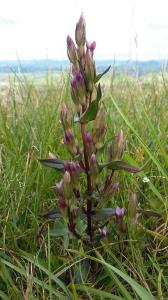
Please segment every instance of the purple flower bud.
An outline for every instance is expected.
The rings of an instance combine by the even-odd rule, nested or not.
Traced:
[[[92,145],[93,139],[91,134],[86,132],[84,136],[85,143],[89,146],[91,143]]]
[[[94,124],[93,132],[94,142],[96,145],[96,147],[98,147],[105,133],[106,125],[105,127],[104,118],[105,114],[104,107],[101,105],[97,114]]]
[[[86,41],[88,42],[86,43],[87,49],[89,49],[91,51],[92,55],[93,56],[95,48],[96,48],[96,42],[95,41],[91,42]]]
[[[70,130],[66,130],[65,132],[64,141],[65,144],[70,144],[73,138],[73,135]]]
[[[122,154],[123,154],[125,141],[124,142],[124,137],[122,129],[118,132],[118,133],[116,137],[116,142],[115,140],[116,146],[116,152],[117,158],[121,158]]]
[[[106,127],[105,124],[101,124],[99,128],[99,133],[101,138],[103,135],[104,135]]]
[[[118,132],[117,136],[118,146],[121,147],[124,143],[124,135],[122,129]]]
[[[79,105],[80,102],[81,106],[83,104],[85,100],[86,90],[84,81],[83,77],[80,72],[81,71],[76,71],[74,76],[71,81],[71,92],[72,98],[75,104]]]
[[[94,188],[98,183],[99,169],[96,156],[94,152],[91,156],[90,161],[90,173],[92,181],[92,184]]]
[[[117,207],[115,212],[116,216],[116,217],[121,218],[123,218],[125,211],[125,209],[123,208]]]
[[[59,195],[62,195],[63,194],[62,183],[63,185],[63,180],[62,180],[58,183],[56,183],[55,188]]]
[[[61,210],[63,210],[67,207],[64,196],[60,196],[58,202],[58,204]]]
[[[92,91],[93,87],[92,85],[94,82],[96,74],[95,65],[94,60],[93,62],[92,51],[91,53],[90,49],[87,49],[85,57],[85,71],[86,77],[88,81],[89,85],[90,83],[91,90],[89,91]]]
[[[65,131],[66,129],[71,127],[72,120],[70,111],[67,106],[65,102],[62,102],[61,105],[61,121]]]
[[[77,51],[74,43],[71,37],[68,35],[67,38],[67,49],[68,57],[72,64],[77,65],[78,58],[77,53]]]
[[[67,201],[68,200],[69,200],[71,196],[72,192],[71,184],[71,180],[70,173],[67,171],[66,171],[63,176],[63,195]]]
[[[115,182],[117,183],[114,183],[112,187],[112,191],[113,193],[119,189],[119,182]]]
[[[71,180],[70,175],[70,174],[67,170],[64,174],[63,179],[64,184],[69,184]]]
[[[74,45],[74,43],[71,37],[68,35],[67,38],[67,47],[70,48]]]
[[[126,228],[124,224],[124,219],[123,221],[124,217],[125,209],[123,208],[117,207],[115,212],[117,224],[119,225],[119,228],[121,232],[125,232],[126,230]]]
[[[86,24],[85,20],[83,16],[83,13],[80,18],[79,19],[79,20],[76,25],[75,35],[75,39],[78,46],[81,47],[79,46],[84,46],[86,41]]]
[[[73,162],[72,161],[69,165],[69,168],[70,172],[76,172],[77,170],[77,163]]]
[[[69,151],[72,155],[76,155],[78,151],[77,148],[73,133],[71,129],[69,129],[65,131],[64,136],[63,142],[66,146],[67,144],[67,147]]]
[[[69,162],[65,161],[64,162],[64,169],[67,171],[69,171]]]
[[[101,229],[99,229],[100,234],[104,237],[107,237],[108,233],[108,230],[106,226],[105,226]]]
[[[91,162],[92,164],[96,164],[97,162],[96,155],[93,153],[91,156]]]

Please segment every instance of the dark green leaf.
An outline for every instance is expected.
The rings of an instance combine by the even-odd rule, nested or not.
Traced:
[[[39,159],[39,161],[43,164],[48,167],[53,168],[57,170],[64,171],[64,163],[65,161],[57,159],[56,159],[50,158],[52,159]],[[79,171],[83,171],[83,170],[77,163],[77,168]],[[75,160],[79,160],[80,156],[79,154],[78,158],[76,155]]]
[[[104,208],[100,210],[94,214],[94,219],[97,220],[106,220],[104,219],[109,218],[116,215],[115,214],[116,209],[114,208]]]
[[[109,218],[110,217],[115,216],[115,208],[104,208],[98,211],[93,212],[92,215],[93,220],[100,220],[105,218]],[[44,218],[53,220],[62,218],[62,216],[60,210],[57,208],[49,212],[42,214],[41,216]],[[81,220],[80,221],[77,225],[77,229],[82,235],[82,233],[86,228],[86,224],[84,224],[82,220],[86,219],[86,214],[84,213],[79,209],[78,212],[78,216],[77,220]]]
[[[123,161],[110,161],[112,162],[101,164],[99,164],[99,166],[100,170],[101,170],[106,167],[107,168],[113,170],[124,170],[132,173],[136,173],[140,171],[140,169],[129,164]]]
[[[54,159],[50,158],[52,159],[39,159],[40,162],[46,166],[51,167],[49,168],[53,168],[59,170],[64,170],[64,161],[58,159]]]
[[[86,113],[85,111],[78,120],[78,121],[85,122],[86,122],[86,123],[95,119],[98,111],[99,106],[99,102],[102,96],[101,87],[99,83],[97,90],[97,96],[96,100],[92,101],[89,106],[87,110],[86,109]]]
[[[40,216],[47,219],[54,219],[52,220],[56,219],[60,219],[62,216],[60,211],[57,207],[56,209],[54,209],[46,213],[44,213]]]
[[[110,70],[111,66],[110,66],[102,73],[97,75],[95,81],[95,83],[99,81],[103,75],[104,75]]]

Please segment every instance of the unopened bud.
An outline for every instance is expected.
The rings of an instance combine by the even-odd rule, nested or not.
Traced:
[[[79,106],[80,102],[79,103],[79,98],[77,88],[77,82],[75,76],[71,81],[71,96],[73,101],[76,106]]]
[[[94,153],[91,155],[90,162],[90,171],[92,182],[93,187],[95,187],[98,183],[99,169],[96,156]]]
[[[65,102],[62,102],[61,105],[61,121],[65,131],[66,129],[71,127],[72,121],[71,115],[70,111]]]
[[[64,141],[64,143],[67,147],[69,151],[72,155],[76,155],[77,153],[77,148],[74,137],[72,130],[69,129],[65,131],[64,138],[63,143]]]
[[[107,237],[108,233],[108,230],[106,226],[104,226],[104,227],[99,229],[100,234],[104,237]]]
[[[116,192],[119,188],[119,182],[117,182],[113,184],[112,189],[112,193]]]
[[[58,202],[59,208],[62,210],[66,208],[67,207],[64,196],[60,196]]]
[[[122,129],[118,132],[118,133],[116,137],[117,149],[117,157],[120,158],[121,158],[122,154],[123,154],[125,141],[124,142],[124,137]]]
[[[92,93],[93,89],[93,85],[96,75],[95,64],[93,60],[92,53],[89,49],[86,51],[85,62],[85,71],[86,77],[88,81],[89,85],[89,89]]]
[[[119,225],[119,228],[121,232],[125,232],[126,230],[126,228],[124,224],[124,217],[125,209],[123,208],[117,207],[115,212],[117,224]]]
[[[68,207],[65,200],[64,196],[60,196],[58,200],[58,205],[62,214],[64,221],[67,222],[68,220]]]
[[[112,159],[112,155],[113,151],[112,146],[113,148],[112,144],[111,140],[110,143],[109,141],[106,147],[106,158],[107,162],[110,162]]]
[[[133,220],[134,219],[136,215],[137,199],[137,195],[134,191],[131,195],[129,202],[128,209],[128,213],[130,220]]]
[[[74,43],[71,37],[68,34],[67,39],[67,51],[68,57],[71,63],[75,65],[77,65],[78,60],[77,51]]]
[[[74,76],[72,80],[71,81],[71,92],[72,100],[74,101],[75,105],[83,104],[85,100],[86,91],[85,86],[84,80],[82,75],[81,75],[80,71],[76,71]]]
[[[86,146],[86,150],[89,157],[91,156],[91,154],[95,151],[95,147],[93,141],[93,137],[91,133],[89,133],[85,132],[84,137],[84,142]]]
[[[64,173],[63,180],[65,184],[69,184],[71,180],[70,177],[70,175],[68,171],[67,171]]]
[[[56,183],[55,188],[59,195],[63,195],[63,190],[62,186],[63,184],[63,180],[62,180],[58,183]]]
[[[86,41],[86,24],[85,20],[83,16],[83,13],[80,18],[79,19],[79,20],[76,25],[75,35],[75,39],[78,46],[81,47],[79,46],[84,46]]]
[[[115,213],[116,217],[119,218],[123,218],[125,211],[125,209],[123,208],[117,207]]]
[[[96,48],[96,42],[94,41],[92,42],[88,42],[88,40],[86,44],[88,50],[89,49],[91,52],[92,56],[93,56],[95,48]]]
[[[65,198],[65,199],[69,199],[71,195],[72,190],[71,189],[71,179],[70,174],[67,170],[64,174],[63,179],[63,194]]]

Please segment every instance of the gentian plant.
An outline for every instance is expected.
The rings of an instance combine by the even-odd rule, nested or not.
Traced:
[[[121,129],[111,141],[105,142],[106,125],[105,122],[105,111],[102,99],[102,93],[99,81],[103,75],[109,71],[110,66],[102,74],[97,74],[94,59],[94,54],[96,46],[96,42],[88,42],[86,38],[86,23],[82,14],[76,25],[75,36],[76,45],[69,35],[67,37],[67,52],[71,67],[71,96],[75,109],[75,114],[72,113],[70,107],[67,103],[62,102],[61,107],[61,121],[64,132],[63,142],[71,156],[71,161],[50,158],[41,160],[42,163],[59,171],[62,173],[62,179],[55,186],[58,198],[56,209],[44,215],[52,220],[59,218],[64,220],[62,224],[66,226],[65,232],[69,231],[73,237],[86,242],[93,242],[99,236],[105,236],[109,233],[106,226],[102,225],[102,221],[110,219],[114,216],[118,227],[120,231],[125,232],[124,217],[125,208],[104,208],[105,199],[109,199],[119,189],[119,183],[114,181],[114,173],[119,170],[125,170],[135,174],[139,169],[123,161],[122,157],[125,145],[124,135]],[[74,126],[79,126],[80,135],[75,136]],[[104,163],[100,162],[100,153],[104,152]]]

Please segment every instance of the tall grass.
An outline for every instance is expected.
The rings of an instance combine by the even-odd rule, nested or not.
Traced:
[[[38,162],[38,158],[47,157],[49,152],[53,153],[58,157],[68,157],[61,142],[63,130],[59,121],[60,100],[69,100],[69,78],[65,73],[55,78],[52,74],[48,74],[37,83],[30,77],[9,76],[9,85],[6,89],[6,95],[1,95],[0,116],[0,207],[1,211],[0,232],[0,298],[5,299],[127,299],[168,299],[168,270],[167,266],[168,252],[167,210],[168,206],[168,114],[168,80],[164,74],[138,81],[127,76],[106,78],[104,85],[109,88],[104,93],[104,101],[107,112],[108,139],[121,127],[124,131],[127,141],[127,149],[124,159],[143,168],[139,175],[131,175],[123,172],[120,178],[120,189],[115,198],[111,199],[110,205],[118,205],[127,208],[131,191],[137,191],[139,205],[143,209],[153,210],[159,213],[161,217],[147,216],[140,219],[136,229],[127,223],[128,231],[127,236],[120,235],[117,241],[110,243],[103,239],[98,249],[87,249],[79,245],[73,245],[64,240],[50,235],[53,224],[41,218],[40,213],[56,207],[56,200],[55,193],[52,187],[58,179],[58,174],[51,170],[41,166]],[[96,267],[97,273],[93,273],[92,266]],[[91,261],[90,269],[86,262]],[[148,177],[149,181],[145,182],[144,177]]]

